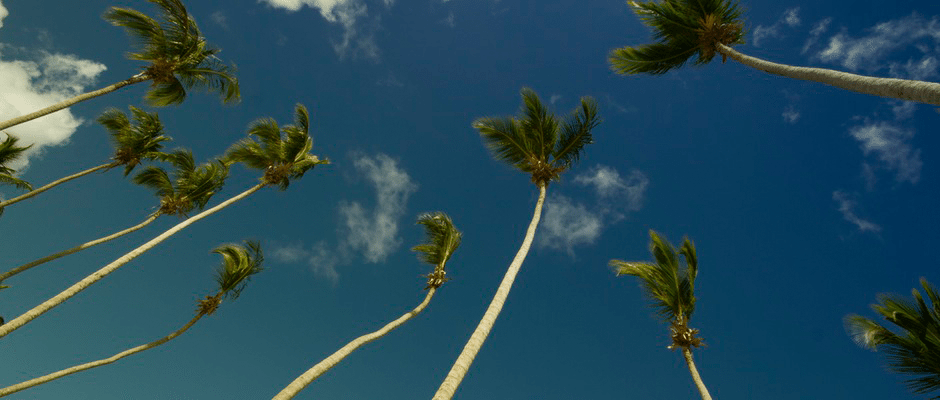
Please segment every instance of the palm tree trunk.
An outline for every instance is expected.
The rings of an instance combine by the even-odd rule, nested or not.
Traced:
[[[69,107],[82,101],[113,92],[125,86],[146,81],[151,79],[144,71],[127,79],[97,90],[85,93],[63,101],[32,113],[11,119],[6,121],[0,122],[0,131],[14,126],[52,113]]]
[[[78,365],[13,385],[0,389],[0,398],[35,386],[37,386],[52,381],[65,376],[93,368],[113,363],[123,358],[161,345],[171,340],[184,333],[206,314],[204,312],[200,312],[185,325],[178,330],[158,340],[123,351],[107,358]]]
[[[104,164],[85,170],[75,174],[64,177],[17,197],[4,201],[0,202],[0,208],[3,208],[7,206],[35,196],[58,185],[100,170],[114,167],[119,164],[113,163],[107,163],[109,164]]]
[[[793,66],[771,62],[745,55],[723,44],[718,44],[718,50],[721,54],[750,67],[774,74],[796,79],[813,81],[852,91],[879,96],[931,104],[940,106],[940,83],[890,78],[881,78],[858,75],[829,69]]]
[[[60,304],[130,261],[159,244],[166,239],[182,230],[191,224],[216,212],[242,199],[264,187],[263,182],[215,206],[187,219],[102,268],[73,285],[69,288],[23,314],[0,326],[0,338],[3,337]]]
[[[693,380],[699,391],[703,400],[712,400],[712,399],[699,374],[696,368],[694,363],[692,354],[690,349],[686,347],[682,348],[683,355],[686,361],[691,375]]]
[[[110,235],[94,240],[85,243],[75,247],[41,258],[20,266],[0,275],[0,284],[6,279],[33,267],[74,253],[109,241],[140,229],[146,226],[162,215],[157,211],[140,223],[136,225]]]
[[[486,312],[433,398],[433,400],[450,400],[454,395],[458,386],[462,381],[474,359],[482,346],[494,324],[505,302],[517,274],[528,252],[534,237],[540,218],[542,208],[546,194],[546,185],[539,185],[540,192],[533,216],[522,244],[516,255],[512,261]]]
[[[292,382],[274,397],[273,400],[284,400],[291,399],[313,381],[344,359],[348,355],[363,345],[384,336],[421,312],[427,305],[433,296],[437,288],[433,287],[429,290],[424,300],[416,308],[393,321],[389,323],[379,330],[359,337],[346,345],[308,370]]]

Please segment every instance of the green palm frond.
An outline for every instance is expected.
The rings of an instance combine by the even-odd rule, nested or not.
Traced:
[[[872,309],[887,321],[892,323],[898,330],[894,331],[870,319],[857,315],[850,315],[845,318],[845,327],[850,337],[861,347],[885,352],[889,369],[902,374],[912,376],[904,381],[912,391],[919,394],[926,394],[940,390],[940,296],[937,289],[922,278],[920,282],[931,304],[927,303],[917,289],[912,290],[914,301],[894,295],[879,295],[877,304],[872,304]]]
[[[243,245],[229,244],[221,245],[212,251],[223,256],[223,261],[216,270],[216,281],[219,287],[219,293],[231,300],[236,299],[241,293],[252,276],[262,271],[264,258],[260,244],[256,241],[245,241]]]
[[[32,190],[32,186],[27,182],[14,176],[16,171],[6,166],[23,156],[24,152],[32,146],[17,146],[18,138],[12,135],[7,134],[6,138],[0,143],[0,184],[9,185],[26,190]]]
[[[425,227],[425,242],[412,248],[412,251],[418,252],[418,258],[425,262],[434,266],[434,270],[427,276],[429,285],[425,288],[438,287],[447,280],[445,267],[447,262],[459,246],[462,239],[462,234],[454,225],[450,217],[442,212],[433,212],[419,215],[417,223]]]
[[[650,234],[651,238],[650,249],[655,261],[654,263],[640,262],[627,262],[619,260],[611,260],[609,265],[615,268],[618,276],[625,275],[630,275],[638,277],[658,314],[667,322],[681,320],[687,323],[695,310],[694,282],[697,272],[697,259],[695,255],[694,244],[686,238],[681,251],[686,261],[686,268],[680,268],[679,253],[671,244],[651,229]]]
[[[143,160],[159,160],[164,159],[165,155],[162,151],[165,142],[172,140],[165,135],[164,128],[157,113],[149,113],[133,106],[129,106],[133,119],[133,123],[124,112],[116,109],[108,109],[98,117],[98,122],[110,132],[112,142],[115,148],[115,154],[112,158],[116,164],[125,166],[124,175],[129,175]]]
[[[226,164],[240,162],[249,167],[265,171],[261,181],[267,185],[276,185],[282,190],[287,189],[291,180],[300,178],[308,171],[318,165],[329,164],[329,160],[320,158],[310,153],[313,147],[313,141],[309,133],[309,113],[303,105],[299,104],[295,106],[295,124],[281,127],[271,118],[264,118],[254,121],[249,127],[248,133],[249,137],[238,142],[229,149],[223,159]]]
[[[215,56],[220,51],[208,45],[195,22],[180,0],[148,0],[159,7],[161,14],[160,22],[136,10],[116,7],[111,7],[103,17],[114,25],[123,27],[134,40],[138,50],[128,54],[128,58],[148,62],[145,72],[148,77],[153,80],[153,85],[145,96],[148,103],[154,106],[164,106],[181,103],[186,98],[188,90],[199,89],[217,93],[225,103],[236,102],[241,98],[234,66],[226,65]]]
[[[682,66],[695,56],[694,64],[701,65],[710,62],[716,54],[718,44],[731,45],[743,43],[744,33],[741,17],[742,12],[737,0],[671,0],[665,1],[628,2],[643,23],[651,28],[656,43],[644,45],[623,47],[612,51],[609,57],[611,68],[617,73],[622,75],[643,73],[652,74],[662,74]]]
[[[168,215],[177,215],[184,216],[194,209],[203,209],[214,194],[221,190],[228,175],[228,168],[220,159],[197,166],[192,153],[188,150],[180,149],[166,155],[165,160],[173,166],[172,178],[164,169],[154,166],[149,166],[134,177],[134,182],[152,189],[161,200],[160,213]]]
[[[542,185],[558,179],[560,174],[577,161],[584,146],[593,142],[590,132],[598,124],[596,104],[591,98],[582,98],[581,110],[575,110],[569,118],[561,123],[555,115],[547,110],[534,91],[528,88],[522,88],[523,105],[517,117],[486,117],[475,120],[472,125],[479,132],[486,146],[496,159],[507,163],[525,173],[531,174],[533,183]]]

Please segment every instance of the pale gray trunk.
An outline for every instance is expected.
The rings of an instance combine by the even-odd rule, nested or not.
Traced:
[[[85,243],[80,245],[48,256],[17,267],[7,272],[0,275],[0,283],[9,278],[31,268],[42,264],[74,253],[109,241],[143,228],[155,220],[160,215],[158,211],[150,216],[142,222],[136,225],[110,235],[94,240]]]
[[[0,326],[0,337],[3,337],[65,301],[106,276],[133,259],[154,247],[164,240],[182,230],[191,224],[216,212],[242,199],[264,187],[264,184],[259,184],[217,205],[183,221],[165,232],[105,266],[73,285],[69,288],[23,314]]]
[[[940,106],[940,83],[890,78],[881,78],[858,75],[829,69],[793,66],[771,62],[745,55],[723,44],[718,44],[718,51],[722,54],[750,67],[774,74],[796,79],[813,81],[852,91],[879,96],[924,103]]]
[[[0,398],[35,386],[46,383],[65,376],[93,368],[109,364],[131,355],[156,347],[165,343],[184,333],[200,319],[206,314],[200,312],[194,317],[188,323],[178,330],[158,340],[123,351],[107,358],[78,365],[13,385],[0,389]]]
[[[432,286],[429,290],[424,300],[416,308],[393,321],[389,323],[379,330],[362,336],[352,341],[331,355],[314,366],[298,377],[274,397],[273,400],[284,400],[291,399],[312,382],[341,361],[352,352],[361,346],[377,339],[385,335],[398,327],[422,311],[427,305],[437,289]]]
[[[487,337],[507,298],[516,276],[531,246],[540,218],[542,208],[546,194],[546,185],[539,185],[540,192],[533,216],[521,246],[511,263],[504,277],[483,317],[433,398],[435,400],[450,400],[453,396]]]
[[[118,164],[112,163],[104,164],[79,172],[75,174],[64,177],[24,194],[5,201],[0,202],[0,208],[3,208],[7,206],[35,196],[58,185],[94,172],[104,169],[115,167]]]
[[[52,113],[69,107],[82,101],[113,92],[125,86],[149,80],[150,78],[144,71],[130,78],[100,89],[82,94],[55,104],[35,112],[8,120],[0,123],[0,130],[4,130],[14,126]]]
[[[686,361],[691,375],[694,382],[700,393],[703,400],[712,400],[712,399],[700,376],[694,363],[692,354],[690,349],[686,347],[683,347],[682,350],[683,355]]]

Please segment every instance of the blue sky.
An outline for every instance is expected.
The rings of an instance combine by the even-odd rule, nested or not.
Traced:
[[[144,343],[171,332],[191,318],[197,300],[213,291],[214,246],[250,238],[262,240],[269,268],[252,281],[241,297],[165,346],[9,397],[19,399],[253,399],[272,396],[299,374],[353,338],[376,329],[420,303],[427,268],[407,250],[423,239],[415,217],[424,211],[446,211],[464,233],[464,242],[447,266],[451,277],[424,313],[385,338],[364,347],[307,388],[297,399],[412,399],[432,396],[478,321],[524,235],[538,193],[528,177],[492,159],[469,124],[477,117],[514,115],[520,104],[519,89],[530,86],[561,116],[576,106],[581,95],[597,98],[603,121],[578,165],[551,187],[537,238],[498,322],[457,394],[458,399],[677,399],[698,397],[680,354],[668,350],[668,327],[655,318],[634,278],[616,278],[606,264],[611,259],[648,260],[648,231],[653,228],[677,244],[685,234],[695,241],[699,254],[698,306],[692,322],[709,346],[696,352],[698,369],[714,397],[722,399],[913,398],[896,375],[884,371],[882,355],[858,348],[843,331],[842,317],[851,312],[875,317],[867,308],[881,292],[908,294],[921,276],[940,285],[935,248],[938,240],[938,108],[872,97],[762,73],[730,61],[653,76],[618,77],[607,68],[606,53],[616,47],[650,42],[650,34],[622,1],[558,2],[435,0],[206,0],[187,4],[209,41],[223,50],[219,57],[237,65],[243,99],[237,106],[222,106],[214,96],[194,92],[182,106],[158,109],[175,146],[190,148],[200,161],[222,154],[259,117],[290,123],[294,104],[303,102],[311,111],[315,153],[334,162],[311,172],[283,193],[268,188],[193,226],[1,341],[0,384],[4,386]],[[933,2],[745,2],[748,37],[740,51],[777,62],[824,67],[865,74],[937,81],[940,76],[940,4]],[[99,17],[111,5],[154,12],[150,4],[140,0],[67,2],[6,0],[0,7],[0,118],[4,119],[71,95],[131,77],[141,66],[123,58],[130,42],[125,34]],[[0,220],[0,255],[5,269],[140,222],[157,204],[153,195],[113,171],[90,176],[9,208]],[[110,107],[140,106],[145,87],[132,87],[9,130],[33,145],[20,177],[37,185],[108,160],[108,135],[93,119]],[[143,231],[13,277],[0,295],[0,314],[9,320],[178,222],[164,217]],[[213,205],[254,185],[258,175],[237,166]]]

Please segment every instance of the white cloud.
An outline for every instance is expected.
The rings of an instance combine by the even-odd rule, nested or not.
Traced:
[[[271,256],[277,261],[283,263],[296,263],[304,260],[311,268],[315,275],[326,279],[335,285],[338,282],[339,274],[335,267],[340,263],[342,253],[333,251],[328,247],[325,242],[320,241],[309,250],[305,249],[302,244],[293,244],[274,248]]]
[[[220,10],[212,13],[210,17],[212,21],[224,29],[228,29],[227,17],[224,12]]]
[[[894,63],[889,63],[889,74],[894,77],[911,79],[916,80],[925,80],[937,76],[939,64],[937,58],[931,55],[926,55],[918,61],[911,59],[904,64]]]
[[[799,6],[791,9],[787,9],[781,17],[780,19],[770,26],[765,26],[759,25],[754,29],[752,42],[754,46],[759,47],[761,41],[767,38],[777,38],[782,37],[781,28],[785,25],[792,28],[798,26],[801,22],[799,15]]]
[[[574,256],[573,248],[577,245],[593,244],[600,235],[603,225],[600,215],[588,210],[584,205],[574,204],[567,198],[561,195],[555,195],[547,200],[544,207],[544,216],[541,222],[541,229],[539,233],[539,246],[552,248],[566,251],[569,255]]]
[[[594,187],[603,204],[608,205],[611,200],[621,204],[628,211],[638,211],[642,206],[649,180],[645,174],[638,170],[633,169],[625,181],[616,169],[598,164],[591,172],[575,177],[574,182],[580,184]]]
[[[309,257],[310,253],[303,248],[303,246],[299,244],[291,245],[283,247],[276,247],[272,253],[272,257],[277,261],[285,263],[294,263]]]
[[[913,102],[909,101],[897,101],[892,107],[892,111],[894,115],[896,120],[903,120],[911,118],[916,110],[917,104]]]
[[[374,33],[378,28],[377,24],[363,27],[358,21],[368,15],[368,7],[360,0],[258,0],[273,7],[284,9],[291,12],[297,11],[306,6],[319,10],[321,16],[329,22],[341,25],[344,30],[342,40],[332,42],[334,49],[341,59],[351,56],[355,58],[361,57],[377,61],[380,56],[380,51],[374,39]],[[393,0],[384,0],[385,5],[389,7],[393,4]]]
[[[417,188],[407,173],[399,168],[396,161],[384,154],[380,154],[373,158],[362,156],[354,161],[355,168],[371,182],[377,191],[377,199],[374,211],[368,212],[357,202],[340,204],[340,213],[344,220],[347,231],[346,243],[351,250],[363,251],[366,261],[374,263],[384,261],[400,244],[401,240],[398,236],[398,221],[404,212],[408,198]]]
[[[554,94],[550,96],[550,104],[553,105],[562,98],[562,96],[558,94]]]
[[[895,180],[899,182],[908,182],[915,185],[919,180],[923,164],[920,158],[920,151],[913,148],[909,141],[914,135],[914,131],[906,131],[888,122],[871,122],[864,125],[851,128],[850,133],[860,144],[865,155],[874,154],[884,165],[888,169],[896,172]]]
[[[805,43],[801,51],[801,54],[804,54],[809,51],[809,49],[817,43],[822,34],[828,30],[828,27],[832,20],[832,18],[825,18],[817,23],[811,31],[810,36]]]
[[[846,193],[840,190],[838,190],[833,192],[832,198],[838,204],[839,210],[845,220],[854,224],[861,232],[880,232],[881,228],[880,226],[869,221],[861,218],[856,214],[855,209],[857,205],[856,201]]]
[[[783,118],[787,123],[794,124],[799,120],[801,116],[800,112],[795,110],[794,106],[791,105],[786,107],[782,115]]]
[[[7,16],[9,15],[8,11],[3,5],[1,1],[0,3],[0,28],[2,28],[3,24],[3,19]]]
[[[857,38],[852,37],[843,31],[830,38],[827,47],[815,55],[822,61],[841,65],[850,70],[857,70],[861,69],[872,71],[879,69],[885,64],[881,61],[887,54],[897,49],[905,47],[925,39],[932,39],[935,45],[940,43],[940,20],[936,17],[929,21],[915,14],[904,18],[880,23],[869,29],[868,35]],[[931,64],[926,58],[918,65],[912,65],[916,73],[925,74],[936,74],[936,60]],[[919,46],[923,50],[929,50],[929,47]]]
[[[53,54],[40,51],[32,54],[33,60],[17,60],[5,61],[0,58],[0,120],[4,120],[32,112],[82,93],[90,86],[94,84],[99,74],[106,69],[104,65],[93,61],[81,59],[73,55]],[[25,153],[26,157],[8,166],[18,170],[25,170],[30,160],[40,155],[47,146],[64,145],[84,120],[73,115],[70,110],[66,109],[10,128],[5,131],[18,137],[22,145],[34,145]],[[0,53],[13,48],[0,45]]]
[[[440,21],[440,22],[445,24],[452,28],[456,27],[455,20],[455,16],[453,12],[449,12],[448,16]]]
[[[874,172],[874,168],[868,163],[863,163],[862,168],[862,177],[865,183],[866,190],[869,192],[873,191],[877,182],[877,178]]]

